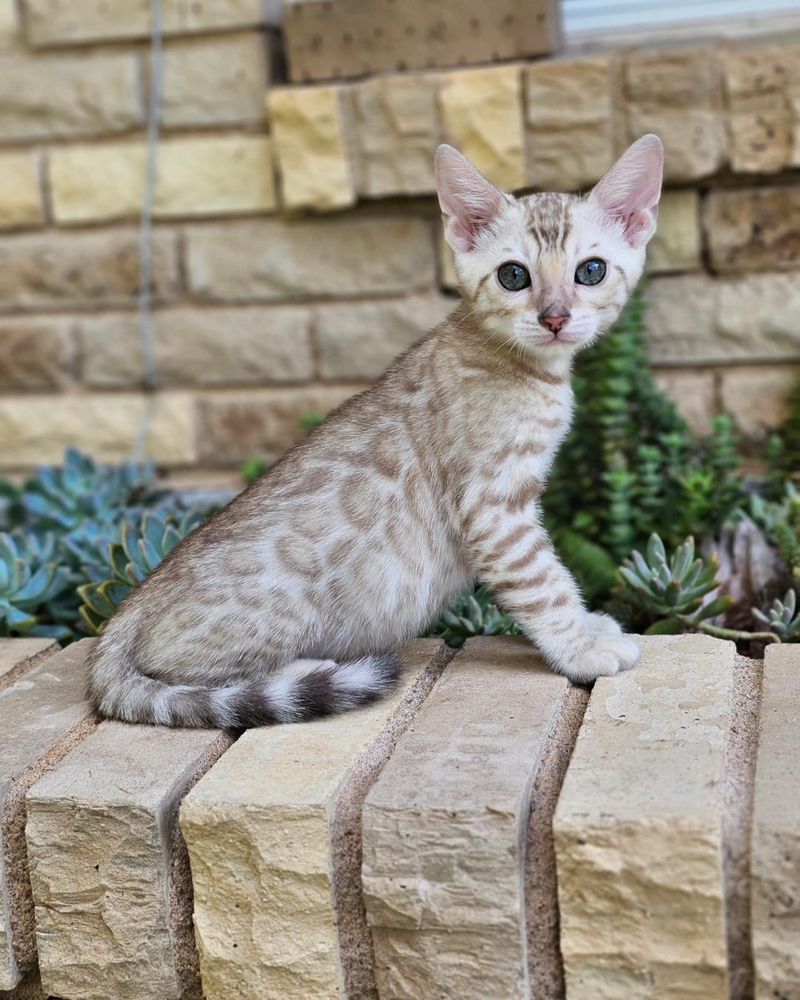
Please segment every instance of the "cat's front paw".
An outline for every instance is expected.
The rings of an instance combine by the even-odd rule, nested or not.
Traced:
[[[640,652],[634,640],[624,634],[616,621],[608,616],[601,614],[587,614],[581,630],[582,638],[575,643],[575,647],[562,671],[572,680],[579,683],[590,682],[601,676],[610,676],[629,669],[639,660]]]

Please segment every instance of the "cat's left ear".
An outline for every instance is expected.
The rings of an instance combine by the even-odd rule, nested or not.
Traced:
[[[655,232],[658,206],[662,187],[664,154],[662,141],[654,134],[646,134],[633,143],[597,184],[589,196],[605,214],[623,223],[626,240],[634,247],[644,246]]]
[[[507,196],[492,184],[472,165],[470,161],[452,146],[442,144],[437,149],[435,163],[438,197],[444,221],[446,238],[452,249],[467,252],[474,249],[479,234],[498,217]]]

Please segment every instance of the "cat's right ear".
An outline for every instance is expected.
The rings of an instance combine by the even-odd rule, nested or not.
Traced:
[[[466,252],[474,249],[478,235],[497,218],[506,199],[506,195],[489,182],[470,162],[467,158],[451,146],[443,144],[438,147],[435,158],[435,167],[438,197],[443,217],[447,242],[455,250]]]

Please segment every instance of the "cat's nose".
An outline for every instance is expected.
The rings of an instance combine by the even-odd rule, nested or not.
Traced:
[[[569,310],[560,306],[550,306],[539,314],[538,319],[540,323],[554,334],[558,333],[570,319],[571,315]]]

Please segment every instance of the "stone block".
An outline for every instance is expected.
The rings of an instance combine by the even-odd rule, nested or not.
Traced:
[[[316,311],[315,334],[318,347],[319,372],[322,379],[343,380],[363,379],[374,380],[381,376],[393,359],[442,322],[453,309],[453,299],[438,297],[417,297],[321,307]]]
[[[696,190],[668,190],[663,193],[659,208],[657,231],[648,248],[647,268],[650,273],[663,273],[698,270],[702,268],[700,220],[699,216],[700,196]]]
[[[525,68],[526,103],[528,143],[527,182],[543,190],[572,191],[582,189],[595,183],[615,160],[611,60],[606,57],[549,60],[534,62]]]
[[[179,822],[189,849],[195,898],[195,922],[205,997],[210,1000],[257,996],[266,1000],[329,1000],[333,997],[361,998],[375,996],[370,959],[370,941],[359,890],[361,802],[440,671],[443,648],[437,640],[418,640],[404,648],[404,674],[397,691],[370,707],[324,720],[249,730],[184,799]]]
[[[61,318],[15,316],[0,319],[0,390],[5,391],[61,389],[70,384],[74,376],[75,362],[75,348],[71,321]]]
[[[74,306],[99,306],[130,305],[135,302],[139,284],[139,236],[133,229],[103,232],[28,234],[0,238],[0,302],[5,309],[57,308],[64,309]],[[176,237],[174,233],[156,231],[152,238],[153,277],[151,290],[155,302],[176,298],[180,281]]]
[[[148,38],[151,30],[150,6],[147,2],[116,3],[110,6],[102,0],[26,0],[24,7],[26,35],[33,46],[68,46],[80,43]],[[167,34],[180,34],[238,28],[258,27],[265,23],[266,12],[262,0],[201,0],[188,4],[183,0],[163,0],[163,27]]]
[[[0,866],[0,990],[11,990],[36,963],[36,949],[33,904],[30,892],[28,860],[25,842],[26,791],[45,771],[54,765],[93,724],[91,708],[85,700],[86,676],[85,659],[93,640],[84,640],[44,660],[0,689],[0,717],[3,721],[3,735],[0,746],[0,856],[4,862]]]
[[[182,730],[104,722],[28,792],[27,844],[35,909],[40,973],[47,993],[76,1000],[106,1000],[111,997],[147,1000],[177,1000],[187,991],[200,989],[192,929],[191,875],[177,820],[178,805],[183,795],[231,743],[231,738],[213,730]]]
[[[443,76],[440,87],[440,106],[445,140],[459,149],[493,183],[504,190],[511,191],[524,187],[526,183],[524,122],[522,104],[522,75],[520,66],[514,64],[477,69],[459,70]]]
[[[716,398],[716,376],[714,370],[676,369],[662,369],[655,372],[656,384],[676,406],[695,435],[707,435],[711,433],[713,417],[718,410]]]
[[[320,220],[241,222],[224,226],[190,227],[187,231],[187,260],[189,287],[202,300],[253,301],[299,300],[398,293],[432,287],[435,277],[433,235],[429,221],[411,216],[355,217]]]
[[[733,418],[741,434],[751,441],[762,442],[770,435],[781,428],[788,414],[788,398],[800,375],[800,368],[785,365],[738,366],[720,371],[720,395],[721,409]]]
[[[269,212],[276,205],[268,138],[260,136],[238,135],[165,140],[159,147],[158,174],[154,213],[158,217],[171,217]],[[146,169],[146,149],[141,143],[115,143],[53,149],[47,154],[54,218],[62,224],[108,221],[139,216],[143,204]]]
[[[554,731],[568,688],[567,681],[548,670],[525,639],[472,639],[448,666],[365,802],[363,883],[368,919],[373,932],[379,996],[384,1000],[457,996],[469,1000],[528,998],[525,892],[526,841],[533,786],[540,776],[536,771]]]
[[[800,702],[797,679],[800,668],[800,647],[788,645],[767,646],[764,666],[752,830],[752,924],[757,1000],[772,1000],[777,997],[795,998],[800,982],[800,771],[797,764],[800,759]]]
[[[440,140],[440,129],[437,105],[438,77],[432,74],[395,76],[370,78],[352,89],[352,97],[359,159],[360,193],[367,197],[377,198],[395,195],[426,194],[436,191],[433,163],[435,150]]]
[[[3,442],[0,463],[9,468],[30,468],[41,464],[61,462],[65,447],[77,446],[102,461],[118,461],[131,455],[140,428],[147,424],[144,446],[146,454],[158,462],[169,465],[191,464],[196,458],[193,401],[187,395],[161,392],[152,400],[152,411],[148,412],[150,400],[145,395],[132,393],[63,395],[55,406],[52,396],[0,396],[0,438]]]
[[[188,39],[168,43],[165,49],[163,86],[160,114],[163,125],[167,127],[248,124],[264,122],[264,92],[270,77],[268,50],[264,36],[256,31],[250,33],[196,40]]]
[[[50,655],[59,649],[58,644],[53,640],[45,638],[0,638],[0,683],[4,688],[15,678],[40,662],[45,656]]]
[[[648,1000],[724,1000],[728,997],[721,831],[724,803],[725,753],[729,730],[735,645],[699,635],[640,638],[643,659],[632,671],[596,682],[556,810],[555,831],[561,923],[561,942],[569,1000],[618,1000],[619,996]]]
[[[301,308],[245,308],[236,309],[177,309],[154,313],[154,347],[160,385],[243,385],[295,382],[311,379],[313,372],[309,311]],[[81,318],[76,324],[81,348],[83,382],[94,387],[105,388],[142,384],[144,372],[137,315],[126,313]]]
[[[259,456],[271,462],[304,436],[303,418],[313,414],[326,414],[364,386],[312,386],[293,389],[277,389],[235,394],[205,395],[198,401],[197,432],[200,460],[211,466],[232,466],[254,456]]]
[[[5,142],[94,135],[127,130],[141,125],[143,120],[137,59],[135,55],[126,53],[103,54],[85,53],[75,56],[52,55],[46,58],[34,58],[15,52],[0,54],[0,131]]]
[[[43,224],[45,220],[40,188],[40,173],[39,157],[32,153],[2,153],[0,157],[0,229],[31,227]]]
[[[267,102],[272,131],[275,158],[280,178],[282,201],[287,209],[310,209],[323,211],[351,206],[356,200],[356,187],[347,134],[348,92],[342,87],[309,87],[305,88],[273,88],[268,95]]]
[[[18,16],[16,0],[0,0],[0,51],[13,48],[18,44],[19,38],[19,31]]]
[[[722,108],[721,72],[717,50],[706,45],[655,50],[650,49],[633,51],[625,60],[623,70],[628,136],[630,142],[649,131],[660,135],[665,147],[665,180],[670,181],[690,181],[716,173],[727,161],[727,141]]]
[[[778,186],[774,187],[712,191],[705,200],[704,225],[712,266],[718,273],[750,273],[754,271],[785,271],[800,270],[800,187]]]

